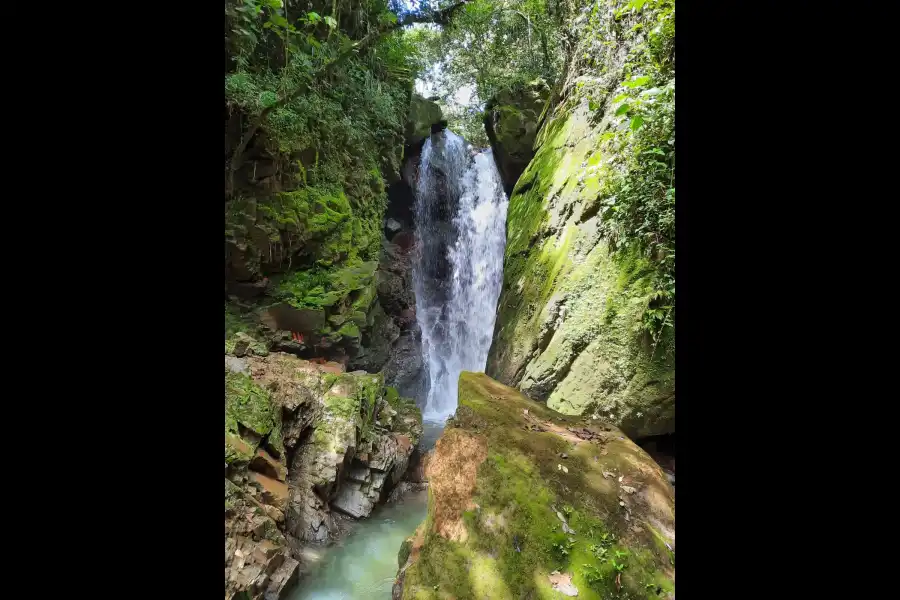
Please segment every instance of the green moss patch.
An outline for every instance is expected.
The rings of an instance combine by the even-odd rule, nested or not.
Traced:
[[[449,426],[486,438],[489,454],[478,469],[476,487],[471,506],[462,515],[466,533],[462,541],[446,540],[426,525],[425,542],[416,561],[406,570],[402,598],[557,598],[563,596],[554,590],[548,577],[554,570],[571,576],[580,598],[661,598],[674,589],[674,570],[664,544],[661,549],[649,527],[649,521],[660,518],[660,506],[651,507],[642,501],[641,491],[628,498],[628,511],[619,505],[620,487],[616,477],[625,476],[632,487],[651,489],[654,500],[671,511],[670,525],[674,531],[674,502],[671,489],[653,460],[613,427],[559,414],[484,375],[464,372],[460,377],[459,408]],[[602,442],[583,441],[568,430],[588,426],[602,436]]]
[[[238,424],[251,430],[261,437],[268,436],[269,444],[280,452],[284,452],[281,428],[282,424],[280,408],[272,403],[267,391],[253,382],[250,377],[241,373],[236,373],[225,370],[225,407],[226,433],[240,435]]]

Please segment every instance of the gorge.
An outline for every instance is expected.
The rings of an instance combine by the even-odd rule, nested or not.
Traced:
[[[674,598],[674,12],[671,1],[451,2],[254,2],[227,0],[226,64],[225,301],[225,598],[307,599],[356,598]],[[417,76],[468,77],[474,68],[476,109],[460,109],[445,81],[443,97],[427,98],[413,91]],[[483,56],[471,54],[465,40],[481,39]]]

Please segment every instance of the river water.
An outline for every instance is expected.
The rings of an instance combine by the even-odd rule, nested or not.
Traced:
[[[501,288],[507,202],[491,151],[476,152],[457,135],[447,130],[430,136],[423,147],[416,190],[415,218],[418,242],[413,272],[417,318],[421,331],[428,392],[424,402],[423,417],[425,431],[420,443],[423,452],[433,447],[448,417],[455,412],[457,404],[457,382],[461,370],[483,371],[492,339],[497,302]],[[290,598],[294,600],[389,600],[398,568],[397,557],[401,544],[427,516],[427,492],[408,494],[401,503],[377,507],[369,518],[358,521],[347,538],[316,555],[318,563]]]

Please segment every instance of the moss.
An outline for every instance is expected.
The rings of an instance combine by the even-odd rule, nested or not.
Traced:
[[[234,434],[226,430],[225,437],[225,463],[229,465],[247,462],[252,458],[256,449],[254,445]]]
[[[396,410],[400,408],[400,398],[399,393],[397,389],[391,386],[385,386],[385,400]]]
[[[361,328],[369,325],[367,313],[375,300],[377,289],[375,273],[378,264],[374,261],[364,262],[355,259],[336,267],[319,267],[294,272],[278,280],[274,296],[298,309],[320,309],[330,325],[320,328],[315,332],[334,342],[347,338],[359,341],[362,335]]]
[[[337,332],[338,334],[345,337],[357,338],[361,335],[359,327],[354,323],[345,323]]]
[[[418,94],[414,93],[411,98],[405,131],[406,144],[414,144],[431,135],[431,125],[441,122],[443,118],[442,112],[439,106],[435,103],[426,99]]]
[[[629,191],[621,185],[623,172],[631,169],[631,131],[615,111],[609,86],[641,73],[669,68],[650,65],[641,28],[632,28],[641,23],[675,32],[669,0],[627,16],[629,34],[617,30],[622,23],[609,24],[610,11],[592,10],[576,27],[580,48],[565,93],[536,137],[537,152],[513,190],[509,203],[503,287],[499,301],[495,336],[486,367],[488,373],[567,413],[577,414],[585,410],[600,410],[633,435],[648,435],[672,431],[674,395],[674,335],[671,327],[653,328],[674,311],[674,294],[659,296],[673,286],[639,250],[615,246],[619,240],[607,225]],[[610,47],[590,43],[602,31],[610,38]],[[627,58],[613,49],[625,45]],[[650,152],[647,161],[659,156]]]
[[[225,510],[227,511],[236,509],[240,505],[242,494],[239,487],[227,478],[225,478]]]
[[[398,413],[398,417],[395,421],[393,428],[393,432],[404,434],[410,438],[410,442],[413,447],[418,443],[423,431],[423,423],[421,411],[416,404],[413,398],[398,397],[394,400],[386,398],[391,405]],[[389,390],[394,388],[385,388]]]
[[[225,405],[226,431],[235,434],[239,433],[238,424],[252,430],[260,436],[265,436],[274,431],[275,443],[280,440],[281,412],[271,401],[267,391],[253,382],[250,377],[241,373],[236,373],[225,370]]]
[[[412,547],[412,539],[406,539],[401,545],[401,547],[398,553],[398,568],[402,568],[406,563],[410,554]]]
[[[675,589],[667,553],[659,551],[646,527],[649,513],[638,507],[627,522],[618,504],[617,487],[601,475],[605,469],[628,474],[643,464],[642,472],[654,464],[640,449],[613,430],[604,444],[574,443],[557,433],[526,431],[523,409],[529,410],[529,422],[552,423],[559,431],[583,425],[582,421],[556,413],[483,375],[464,372],[460,378],[459,396],[460,406],[451,425],[487,438],[488,456],[478,469],[476,491],[463,517],[466,533],[465,541],[450,541],[439,536],[428,527],[424,545],[416,562],[406,570],[403,598],[486,597],[496,598],[557,597],[547,577],[554,570],[570,574],[581,598],[657,598],[656,585],[667,591]],[[609,557],[626,566],[617,589],[615,568]],[[566,522],[575,533],[566,533],[556,512],[565,513]],[[662,474],[654,472],[652,485],[661,484]],[[638,534],[630,528],[637,523],[645,528]],[[567,466],[568,473],[557,468],[560,462]],[[672,506],[670,487],[666,501]],[[569,456],[560,460],[561,451]]]
[[[225,307],[225,353],[230,354],[234,352],[235,346],[241,336],[247,336],[249,340],[248,352],[260,356],[266,356],[269,352],[267,341],[258,322],[249,314],[226,302]]]

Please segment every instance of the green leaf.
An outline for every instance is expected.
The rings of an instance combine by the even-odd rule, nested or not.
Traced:
[[[279,27],[285,27],[288,25],[288,21],[281,15],[277,13],[272,13],[270,16],[270,21],[275,25]]]
[[[615,97],[612,102],[614,103],[614,104],[619,102],[628,98],[628,94],[624,93]]]
[[[629,111],[630,107],[626,102],[625,104],[623,104],[616,110],[615,115],[618,116],[625,114]]]
[[[332,17],[327,15],[324,19],[325,23],[327,24],[330,29],[334,29],[337,25],[337,21]]]
[[[633,132],[640,128],[644,121],[644,119],[639,115],[635,115],[631,120],[630,127]]]
[[[623,82],[623,85],[630,88],[633,88],[645,85],[651,81],[651,78],[648,76],[640,76],[628,81]]]
[[[322,18],[319,14],[313,11],[310,11],[307,15],[307,20],[311,23],[315,23],[321,20]]]

